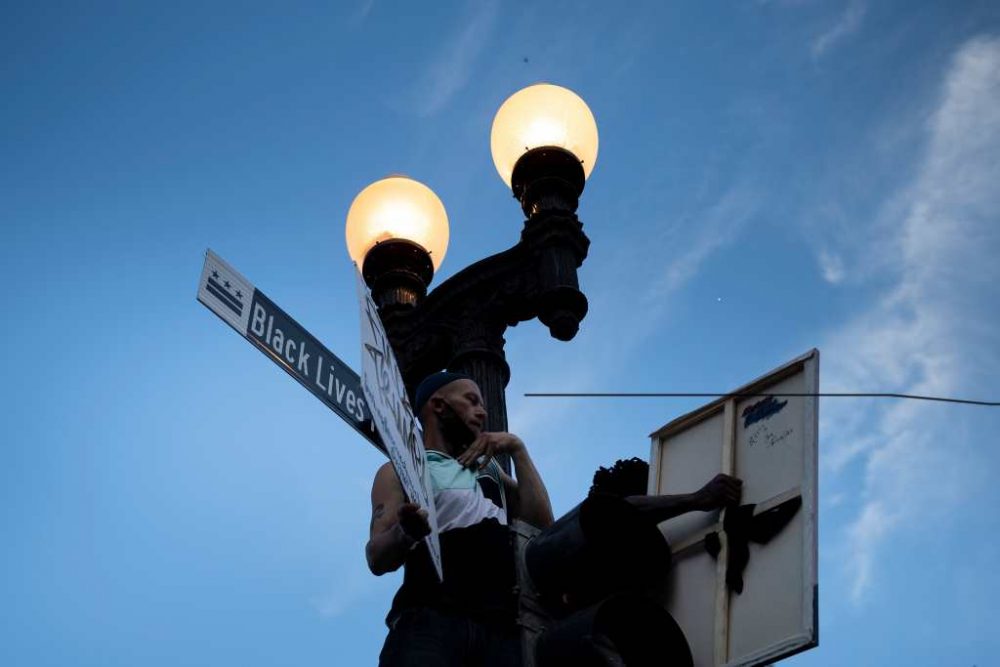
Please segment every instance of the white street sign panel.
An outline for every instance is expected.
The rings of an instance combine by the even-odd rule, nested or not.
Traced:
[[[357,280],[361,320],[362,364],[361,385],[375,424],[408,498],[427,510],[431,532],[425,539],[439,578],[443,579],[436,511],[427,468],[421,428],[413,413],[396,359],[372,298],[360,272],[355,267]]]
[[[221,318],[300,383],[380,450],[385,450],[374,427],[360,385],[360,379],[356,373],[219,256],[207,249],[197,299]]]
[[[738,390],[667,424],[652,435],[649,489],[650,494],[689,494],[720,472],[743,479],[742,508],[719,512],[687,514],[659,524],[673,551],[673,562],[664,593],[667,608],[684,631],[697,666],[745,666],[764,665],[818,645],[817,494],[819,351],[813,350]],[[725,580],[736,560],[743,562],[740,593]]]

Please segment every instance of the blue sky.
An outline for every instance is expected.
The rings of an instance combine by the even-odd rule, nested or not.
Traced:
[[[389,172],[407,173],[435,189],[451,216],[451,245],[435,282],[517,241],[522,217],[488,155],[491,116],[510,92],[541,79],[567,85],[589,102],[601,131],[601,151],[578,212],[593,245],[579,276],[592,308],[575,341],[559,344],[536,322],[508,331],[510,425],[528,444],[560,514],[581,499],[594,468],[624,456],[648,456],[648,432],[700,404],[698,400],[547,400],[522,397],[532,391],[726,391],[814,346],[822,351],[821,385],[826,391],[900,391],[998,400],[1000,369],[1000,8],[992,2],[784,1],[605,3],[391,3],[353,3],[24,3],[6,6],[0,38],[0,198],[5,428],[1,474],[0,661],[6,665],[373,665],[384,637],[383,616],[400,577],[373,578],[365,567],[370,481],[383,458],[349,427],[194,300],[205,248],[212,247],[348,363],[359,364],[358,317],[353,278],[343,239],[344,216],[356,192]],[[884,401],[828,399],[821,403],[820,573],[822,646],[788,662],[803,665],[988,665],[1000,651],[993,623],[1000,584],[998,413],[995,409]]]

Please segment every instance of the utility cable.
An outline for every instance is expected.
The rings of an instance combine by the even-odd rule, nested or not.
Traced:
[[[890,398],[939,402],[994,407],[1000,407],[1000,402],[932,396],[916,395],[896,393],[844,393],[840,392],[802,393],[782,393],[764,392],[744,393],[740,392],[728,393],[683,393],[672,392],[668,393],[525,393],[524,397],[559,398],[569,397],[578,398],[667,398],[690,397],[709,397],[713,398],[726,397],[744,398],[749,397],[794,397],[871,398]]]

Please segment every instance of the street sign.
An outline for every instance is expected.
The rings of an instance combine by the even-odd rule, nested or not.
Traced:
[[[199,285],[198,300],[270,358],[381,451],[385,449],[376,431],[356,373],[238,272],[209,249],[205,261]]]
[[[697,666],[761,666],[818,645],[817,526],[818,385],[819,351],[813,350],[738,390],[667,424],[652,435],[649,494],[678,494],[692,492],[720,472],[743,479],[743,505],[718,512],[684,514],[659,525],[674,554],[664,593],[667,608],[684,631]]]
[[[431,532],[425,539],[439,578],[443,580],[437,519],[420,424],[414,416],[395,356],[374,302],[360,272],[355,264],[361,322],[362,388],[373,415],[373,419],[409,501],[418,504],[427,511]]]

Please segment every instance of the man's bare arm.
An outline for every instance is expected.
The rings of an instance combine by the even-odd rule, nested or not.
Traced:
[[[405,495],[391,463],[386,463],[377,471],[372,490],[372,518],[370,526],[370,538],[366,546],[366,556],[370,570],[377,576],[396,570],[403,565],[410,550],[429,530],[426,511],[415,504],[406,502]]]
[[[554,519],[550,500],[545,486],[524,445],[520,449],[514,452],[511,456],[515,473],[517,477],[516,481],[503,473],[503,480],[512,516],[519,518],[538,528],[544,529],[553,523]]]
[[[659,523],[691,511],[708,511],[739,503],[742,490],[742,481],[734,477],[719,474],[698,491],[688,494],[649,496],[651,495],[630,496],[625,499],[636,508],[653,522]]]

